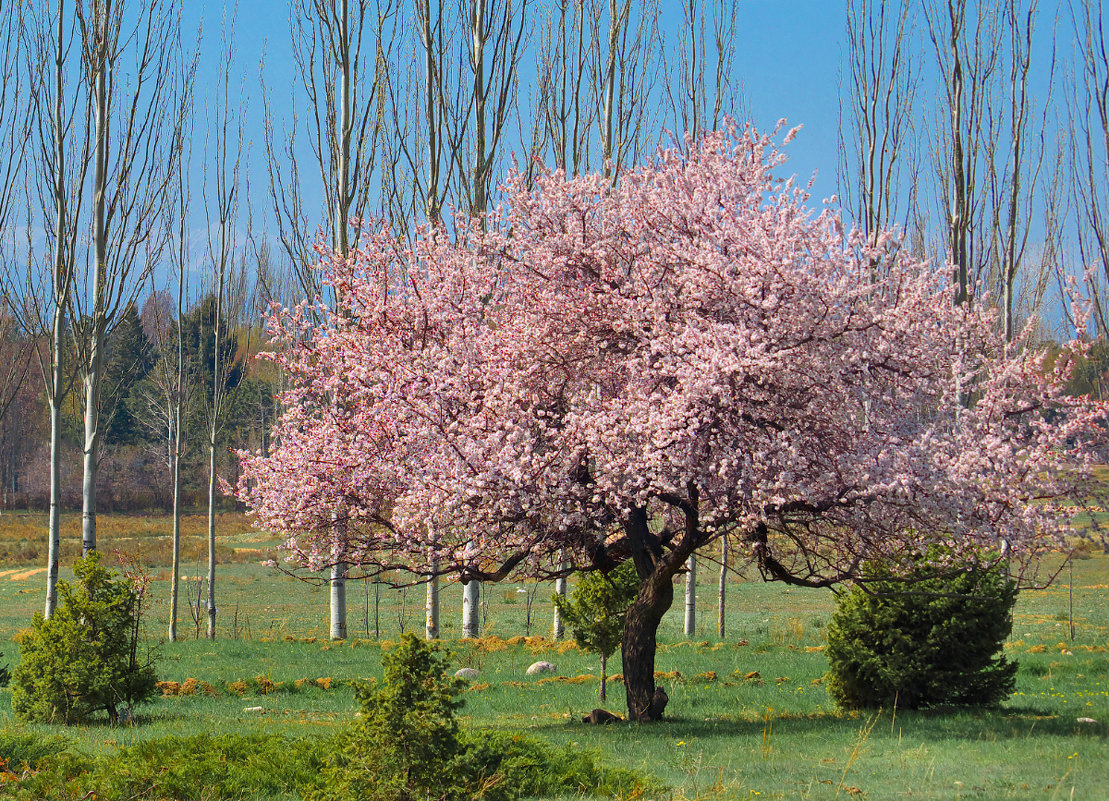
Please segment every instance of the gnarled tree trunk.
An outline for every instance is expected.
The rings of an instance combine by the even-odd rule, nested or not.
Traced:
[[[658,626],[674,600],[673,578],[699,545],[698,496],[696,488],[691,486],[689,499],[680,506],[686,514],[686,529],[680,540],[671,545],[671,550],[663,551],[661,538],[650,532],[646,508],[636,508],[631,511],[625,527],[630,553],[641,580],[639,592],[626,613],[621,649],[629,720],[640,722],[659,720],[667,700],[664,689],[655,687],[654,676]]]

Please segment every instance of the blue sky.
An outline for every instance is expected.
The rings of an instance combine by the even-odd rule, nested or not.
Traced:
[[[737,30],[732,77],[740,89],[741,106],[732,110],[741,121],[751,120],[761,131],[771,130],[779,119],[785,118],[789,126],[802,125],[802,132],[787,146],[785,174],[795,174],[803,186],[815,174],[810,205],[817,208],[821,201],[837,193],[837,158],[841,73],[846,55],[845,0],[735,0]],[[303,115],[308,109],[289,109],[289,88],[295,79],[291,54],[289,2],[242,0],[237,7],[235,70],[241,82],[248,123],[250,194],[253,199],[255,234],[262,228],[274,229],[268,218],[274,214],[268,197],[259,74],[263,59],[267,85],[273,90],[278,132],[295,111]],[[938,113],[935,58],[925,30],[915,30],[913,62],[922,81],[913,115],[922,143],[918,199],[931,214],[931,235],[938,246],[942,187],[937,186],[927,157],[927,136]],[[203,18],[205,30],[200,80],[202,109],[206,88],[215,84],[223,3],[218,0],[186,3],[185,29],[192,32]],[[1051,45],[1053,16],[1061,9],[1046,3],[1040,8],[1033,54],[1033,91],[1040,99],[1047,94],[1046,65]],[[1060,66],[1056,74],[1055,101],[1062,108],[1061,89],[1073,47],[1069,18],[1060,21],[1056,41]],[[682,24],[680,0],[662,0],[661,28],[671,33]],[[1065,120],[1053,111],[1048,137],[1054,137]],[[525,82],[535,73],[533,56],[520,65]],[[315,171],[310,154],[306,152],[301,167],[303,176]],[[1033,221],[1033,253],[1043,246],[1035,241],[1038,219]],[[519,138],[506,144],[519,155]],[[204,124],[202,111],[197,121],[199,137]],[[543,7],[543,0],[532,0],[534,7]],[[308,190],[317,182],[312,174]]]
[[[840,0],[804,0],[800,2],[776,2],[772,0],[738,0],[737,46],[733,73],[742,88],[745,109],[760,129],[771,129],[778,119],[786,117],[790,125],[803,124],[803,131],[787,150],[792,170],[806,180],[817,170],[819,174],[814,201],[835,192],[838,74],[844,27],[844,3]],[[270,87],[286,87],[293,80],[288,3],[262,0],[244,0],[237,6],[236,70],[242,78],[253,145],[250,157],[256,184],[262,177],[265,155],[261,145],[261,106],[258,68],[265,55],[265,76]],[[221,18],[225,4],[213,0],[186,3],[185,30],[192,33],[203,20],[204,34],[201,85],[214,80]],[[680,7],[668,0],[662,24],[680,24]]]

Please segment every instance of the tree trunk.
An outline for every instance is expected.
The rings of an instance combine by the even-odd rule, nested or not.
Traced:
[[[61,496],[60,479],[61,437],[61,406],[65,392],[62,360],[67,306],[69,295],[72,290],[73,262],[67,262],[63,244],[68,229],[67,208],[67,194],[65,184],[65,135],[62,121],[63,101],[64,17],[62,5],[59,3],[57,21],[57,47],[55,65],[55,95],[53,107],[53,143],[55,157],[53,186],[55,215],[53,241],[54,253],[52,288],[54,306],[51,335],[52,349],[49,399],[51,424],[50,465],[50,498],[49,503],[47,584],[44,617],[49,620],[57,606],[57,584],[59,569]]]
[[[109,111],[106,54],[107,43],[94,35],[95,59],[95,165],[93,191],[93,221],[94,269],[92,283],[92,305],[85,379],[86,393],[84,416],[85,423],[84,468],[82,494],[82,554],[86,555],[97,548],[96,523],[96,485],[100,427],[100,404],[103,356],[107,323],[105,290],[108,266],[108,235],[106,215],[108,176],[108,119]]]
[[[553,639],[557,641],[562,639],[565,635],[565,627],[557,606],[555,604],[553,614]],[[567,589],[567,582],[565,577],[559,577],[555,583],[555,592],[558,597],[562,599],[566,599]],[[566,570],[567,564],[564,556],[560,551],[560,569]]]
[[[607,699],[607,662],[608,658],[607,654],[602,653],[601,658],[600,689],[600,700],[603,704]]]
[[[172,430],[169,443],[171,447],[173,508],[171,584],[170,599],[170,618],[168,636],[170,643],[177,640],[180,569],[181,522],[180,485],[180,457],[182,450],[182,422],[184,379],[184,336],[181,324],[185,292],[185,259],[183,253],[178,264],[176,347],[176,362],[174,368],[170,414]],[[186,239],[182,231],[182,242]]]
[[[207,627],[207,638],[214,640],[216,636],[216,623],[217,609],[215,601],[215,512],[214,508],[215,500],[215,442],[213,425],[212,431],[213,435],[209,443],[209,478],[208,501],[208,582],[207,607],[208,620]],[[218,355],[219,340],[217,336],[216,343]],[[219,381],[218,371],[215,382]]]
[[[439,639],[439,576],[433,576],[428,579],[427,588],[425,636],[427,640]]]
[[[346,580],[347,566],[346,562],[338,562],[332,566],[330,585],[330,639],[335,640],[342,640],[347,638]]]
[[[439,639],[440,633],[439,577],[433,573],[438,570],[439,564],[435,550],[436,540],[434,529],[429,525],[431,542],[429,560],[429,565],[433,574],[428,580],[426,589],[425,622],[425,639],[430,640]]]
[[[480,636],[479,613],[479,598],[480,584],[476,579],[463,583],[463,609],[462,634],[463,638],[476,638]]]
[[[180,469],[179,465],[180,443],[180,407],[179,403],[174,412],[174,431],[172,439],[173,455],[172,487],[173,499],[171,587],[170,592],[170,619],[168,633],[168,641],[177,642],[177,632],[180,562]]]
[[[97,549],[96,514],[96,489],[99,436],[99,394],[101,377],[100,370],[100,350],[99,343],[94,343],[86,380],[86,394],[84,418],[85,437],[83,459],[82,506],[82,556]]]
[[[718,593],[718,637],[723,640],[726,636],[725,615],[726,584],[728,565],[728,538],[725,533],[721,538],[721,554]]]
[[[687,571],[685,593],[684,633],[687,638],[695,637],[696,631],[696,554],[691,554],[686,563]]]
[[[44,616],[47,620],[51,617],[57,605],[57,585],[59,569],[61,493],[60,484],[60,453],[61,441],[60,396],[58,391],[62,380],[60,363],[61,353],[58,343],[61,338],[61,328],[55,324],[56,340],[55,344],[53,374],[54,389],[51,400],[50,487],[48,545],[48,559],[46,596]]]
[[[665,564],[660,564],[643,582],[636,598],[628,609],[622,639],[621,650],[629,721],[648,722],[654,719],[651,708],[656,689],[654,680],[655,658],[657,647],[657,630],[663,616],[672,605],[674,596],[672,578],[674,570],[668,570]]]

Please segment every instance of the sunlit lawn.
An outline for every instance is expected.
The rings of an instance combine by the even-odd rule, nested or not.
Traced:
[[[534,594],[531,635],[549,634],[551,587],[520,583],[491,586],[485,590],[485,639],[457,643],[461,602],[457,585],[444,586],[443,629],[455,663],[482,671],[467,693],[462,717],[469,726],[528,731],[556,742],[569,742],[600,751],[608,762],[644,770],[672,787],[674,798],[1103,799],[1109,792],[1109,557],[1098,555],[1073,562],[1074,641],[1070,639],[1071,572],[1065,568],[1052,588],[1021,594],[1007,653],[1021,662],[1017,693],[999,710],[907,712],[893,709],[870,715],[837,713],[823,689],[822,634],[835,602],[829,591],[791,589],[733,577],[728,586],[726,639],[716,637],[715,578],[706,566],[699,603],[700,631],[692,644],[684,641],[678,607],[664,621],[657,667],[671,698],[668,721],[648,726],[589,727],[579,717],[598,704],[597,659],[567,644],[515,639],[525,635],[529,591]],[[181,643],[165,643],[168,576],[160,558],[165,521],[117,520],[120,540],[145,545],[154,562],[149,637],[160,657],[160,676],[169,683],[196,679],[197,694],[165,697],[142,709],[135,726],[90,726],[65,732],[87,750],[98,750],[157,736],[211,731],[278,732],[290,737],[328,734],[353,717],[355,706],[348,680],[379,674],[382,642],[396,639],[401,628],[423,630],[423,588],[403,591],[352,583],[349,594],[351,639],[340,644],[326,641],[327,591],[263,567],[269,542],[249,529],[242,517],[225,518],[220,543],[237,562],[219,567],[220,638],[196,641],[188,604],[182,597]],[[36,562],[0,565],[0,664],[18,659],[14,636],[42,604],[44,572]],[[557,663],[558,676],[545,679],[525,676],[527,665],[540,658]],[[611,682],[607,709],[623,711],[623,685]],[[0,726],[14,727],[6,692],[0,690]],[[112,524],[101,524],[102,550],[112,550]],[[198,574],[195,543],[184,573]],[[12,517],[0,516],[0,548]]]

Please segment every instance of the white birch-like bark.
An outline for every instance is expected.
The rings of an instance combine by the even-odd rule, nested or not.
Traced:
[[[427,580],[427,592],[425,612],[425,639],[430,640],[438,639],[440,635],[440,625],[439,576],[433,575]],[[433,571],[436,566],[433,559],[432,566]]]
[[[690,638],[696,635],[696,602],[697,580],[697,563],[696,554],[690,554],[686,564],[686,575],[684,621],[684,633],[686,637]]]
[[[330,589],[331,593],[330,604],[330,622],[329,635],[331,640],[343,640],[347,638],[347,612],[346,595],[347,563],[337,560],[331,567]]]
[[[55,219],[52,245],[54,253],[51,285],[53,309],[51,331],[50,367],[47,393],[50,404],[51,438],[50,443],[50,491],[48,531],[48,557],[44,617],[49,619],[57,607],[57,583],[59,574],[61,497],[60,476],[61,432],[61,405],[68,393],[63,372],[64,335],[75,270],[72,259],[73,249],[67,245],[74,227],[68,215],[66,176],[66,140],[63,120],[65,51],[64,3],[59,2],[56,22],[57,32],[55,43],[54,101],[52,111],[52,141],[54,152],[53,196]]]
[[[479,601],[480,599],[480,582],[476,580],[471,580],[463,583],[462,638],[477,638],[481,634]]]
[[[563,639],[565,635],[565,623],[560,615],[558,606],[554,604],[553,613],[553,620],[552,629],[553,639],[557,641]],[[564,600],[567,595],[567,580],[565,576],[561,576],[555,580],[555,593],[559,598]],[[563,571],[567,570],[569,566],[568,560],[566,558],[564,552],[560,550],[559,555],[559,569]]]
[[[439,566],[436,550],[437,542],[434,527],[429,524],[429,576],[426,589],[425,618],[425,639],[430,640],[438,639],[440,635],[440,601],[439,597],[440,585],[438,573]]]
[[[726,635],[725,613],[726,609],[726,589],[728,566],[728,535],[724,533],[721,537],[721,553],[718,592],[718,612],[717,625],[719,638],[724,639]]]

